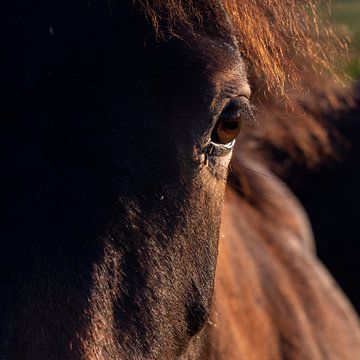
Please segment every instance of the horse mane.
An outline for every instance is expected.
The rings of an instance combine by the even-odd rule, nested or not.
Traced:
[[[134,4],[145,14],[153,25],[157,35],[164,38],[168,36],[181,36],[185,29],[195,34],[200,33],[210,24],[236,38],[241,53],[247,65],[250,83],[253,91],[253,101],[258,107],[261,126],[248,132],[252,143],[256,142],[257,153],[268,158],[274,154],[304,163],[310,167],[315,167],[325,159],[334,155],[333,146],[334,132],[330,132],[322,114],[331,111],[340,109],[351,99],[335,90],[333,80],[336,75],[336,67],[344,56],[347,44],[333,32],[330,25],[319,16],[317,9],[319,4],[319,0],[147,0],[133,0]]]
[[[331,143],[333,136],[328,130],[322,115],[330,109],[340,109],[344,103],[334,89],[329,79],[336,73],[336,65],[343,56],[347,44],[338,38],[328,23],[322,20],[316,10],[318,4],[317,0],[177,0],[134,0],[135,5],[143,11],[153,25],[157,34],[163,37],[167,35],[180,37],[185,28],[194,33],[201,32],[204,24],[210,22],[219,29],[237,38],[239,47],[248,68],[249,78],[254,94],[253,100],[259,109],[259,116],[262,120],[261,127],[250,131],[250,137],[257,142],[265,155],[271,150],[275,150],[293,159],[301,161],[310,166],[315,166],[325,158],[333,154]],[[322,104],[320,112],[318,103]]]
[[[186,27],[195,32],[200,30],[204,21],[210,21],[220,28],[236,37],[242,54],[250,70],[250,74],[263,82],[269,90],[281,95],[285,95],[287,85],[297,86],[301,83],[302,73],[306,70],[326,71],[333,73],[335,60],[337,61],[345,45],[334,33],[329,25],[321,19],[316,12],[318,0],[212,0],[134,0],[135,4],[143,10],[154,26],[157,34],[163,35],[167,31],[174,35],[181,36],[181,31]]]

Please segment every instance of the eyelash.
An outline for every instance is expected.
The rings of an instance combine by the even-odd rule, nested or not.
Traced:
[[[240,96],[235,98],[234,98],[227,102],[223,109],[218,118],[222,115],[224,111],[228,106],[231,102],[235,102],[238,106],[236,110],[237,111],[236,115],[241,116],[243,121],[244,122],[248,124],[252,124],[256,123],[256,114],[257,110],[255,105],[251,104],[250,100],[246,97],[244,96]]]

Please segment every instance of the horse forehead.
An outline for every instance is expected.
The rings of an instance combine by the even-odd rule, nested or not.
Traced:
[[[11,93],[11,89],[16,91],[32,92],[38,87],[42,86],[43,79],[47,77],[52,67],[67,61],[71,61],[82,52],[86,55],[86,49],[92,49],[115,34],[110,34],[116,24],[116,31],[128,34],[120,40],[126,41],[128,45],[123,45],[123,54],[129,59],[135,56],[125,52],[133,47],[130,42],[134,39],[146,47],[146,37],[149,37],[150,29],[143,19],[139,20],[135,10],[125,1],[118,4],[110,10],[106,0],[56,0],[52,2],[43,0],[35,1],[15,0],[5,6],[4,1],[0,5],[0,15],[2,23],[2,30],[0,34],[3,49],[0,61],[0,75],[2,92]],[[246,80],[245,67],[235,43],[231,37],[223,34],[213,34],[208,36],[196,37],[187,48],[187,41],[183,42],[183,46],[170,46],[164,45],[159,53],[171,53],[171,59],[178,57],[178,64],[182,61],[194,65],[217,84],[231,77],[236,77],[245,84]],[[161,56],[157,56],[146,60],[151,62],[146,64],[155,66]],[[141,63],[141,59],[136,59],[137,63]],[[176,66],[172,71],[176,73]]]
[[[22,35],[34,40],[48,34],[49,26],[55,23],[61,29],[70,29],[76,31],[84,27],[91,18],[99,20],[103,16],[109,13],[109,9],[106,0],[97,1],[85,0],[72,1],[68,0],[61,1],[57,0],[49,2],[44,0],[32,1],[25,1],[15,0],[11,2],[1,2],[0,7],[1,13],[0,17],[2,21],[2,29],[6,31],[6,36],[14,35],[18,37]]]
[[[91,43],[104,36],[102,31],[106,27],[101,27],[99,23],[108,21],[110,15],[107,1],[72,0],[38,1],[16,0],[12,1],[5,1],[0,3],[0,12],[1,30],[0,35],[1,45],[0,71],[1,85],[16,89],[23,88],[25,91],[44,76],[43,71],[51,67],[52,63],[62,63],[64,59],[82,51],[86,47],[90,47]]]
[[[216,43],[212,47],[207,57],[208,61],[207,68],[211,71],[213,82],[216,84],[227,84],[231,87],[236,85],[244,87],[248,87],[246,67],[245,63],[238,49],[236,42],[227,40],[218,39]]]

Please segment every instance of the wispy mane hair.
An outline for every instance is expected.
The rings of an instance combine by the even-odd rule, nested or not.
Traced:
[[[181,36],[184,28],[198,35],[209,23],[235,37],[246,64],[252,88],[256,95],[253,100],[258,103],[259,111],[265,125],[250,134],[259,145],[257,149],[262,149],[262,155],[267,157],[275,150],[286,154],[290,159],[302,162],[311,167],[334,155],[332,145],[332,136],[322,118],[323,110],[328,112],[338,108],[343,103],[334,89],[331,78],[336,78],[336,68],[345,57],[347,44],[332,31],[331,27],[319,14],[319,6],[325,9],[324,2],[317,0],[133,0],[134,4],[145,14],[153,25],[158,36]],[[318,103],[323,104],[320,110]]]
[[[334,60],[338,59],[345,45],[337,37],[326,23],[319,17],[317,9],[319,1],[315,0],[133,0],[144,11],[153,24],[158,35],[164,35],[164,22],[166,26],[165,31],[181,36],[179,29],[186,27],[192,31],[201,31],[202,23],[210,18],[218,26],[236,37],[242,54],[249,68],[250,73],[264,82],[269,90],[278,94],[285,94],[287,85],[298,86],[301,82],[301,72],[308,70],[324,71],[332,73],[334,68]]]

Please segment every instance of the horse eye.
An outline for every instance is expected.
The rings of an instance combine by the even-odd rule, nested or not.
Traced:
[[[238,135],[241,129],[241,117],[237,117],[232,119],[226,118],[220,118],[217,123],[212,133],[211,140],[213,143],[225,145],[230,143],[234,141]]]
[[[241,110],[241,106],[238,99],[229,102],[224,109],[219,118],[213,130],[211,137],[211,142],[216,144],[223,145],[227,145],[234,142],[239,133],[241,129],[242,123]]]

